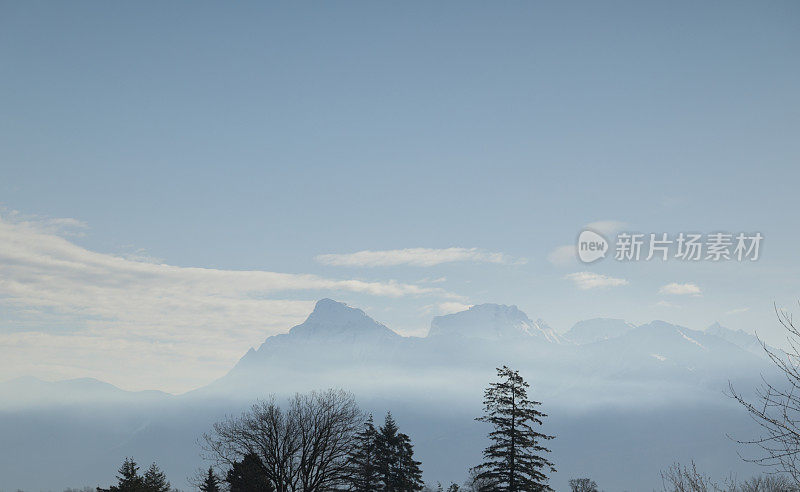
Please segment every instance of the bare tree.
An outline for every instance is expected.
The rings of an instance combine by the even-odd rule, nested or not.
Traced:
[[[708,477],[697,471],[694,461],[689,465],[682,465],[678,463],[673,464],[667,469],[661,472],[663,488],[664,492],[722,492],[731,488],[722,488]]]
[[[748,401],[742,394],[735,391],[731,384],[730,389],[732,397],[745,407],[754,421],[762,427],[763,435],[757,439],[737,442],[757,445],[763,450],[764,456],[750,461],[767,466],[774,466],[786,473],[794,480],[795,484],[800,485],[800,410],[800,331],[793,323],[791,315],[786,310],[780,310],[776,308],[776,313],[779,321],[786,330],[789,350],[785,352],[772,349],[761,340],[763,348],[773,363],[785,375],[785,382],[781,384],[772,383],[762,378],[763,382],[756,392],[756,402]]]
[[[575,478],[568,481],[571,492],[599,492],[596,482],[588,478]]]
[[[213,426],[212,432],[203,435],[202,446],[208,458],[223,466],[231,466],[249,455],[255,455],[261,460],[266,477],[274,486],[277,492],[315,492],[335,489],[342,481],[346,472],[347,459],[353,444],[355,434],[363,421],[363,416],[351,394],[336,389],[302,395],[297,393],[290,401],[286,412],[277,405],[274,397],[267,401],[259,401],[239,417],[229,417]]]
[[[351,394],[340,391],[329,390],[323,393],[314,392],[304,395],[296,395],[291,404],[290,411],[300,434],[299,473],[302,490],[309,492],[333,489],[344,481],[349,471],[349,456],[355,443],[355,438],[364,421],[364,417]]]
[[[762,476],[754,477],[742,483],[736,488],[736,492],[796,492],[799,490],[796,486],[792,484],[790,479],[785,476],[773,475]]]

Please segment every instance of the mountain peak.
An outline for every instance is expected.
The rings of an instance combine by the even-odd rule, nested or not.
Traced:
[[[399,335],[367,315],[363,310],[349,306],[344,303],[325,298],[318,301],[313,311],[303,323],[292,328],[289,333],[293,336],[329,339],[333,337],[374,335],[395,337]]]
[[[619,337],[635,328],[635,326],[621,319],[607,318],[596,318],[577,322],[565,335],[566,338],[580,345],[602,341]]]
[[[558,336],[541,320],[534,322],[522,311],[515,305],[485,304],[471,306],[468,310],[436,317],[432,321],[428,336],[461,336],[471,338],[492,339],[539,338],[558,343]]]

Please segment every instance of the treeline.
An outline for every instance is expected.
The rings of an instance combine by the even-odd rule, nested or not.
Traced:
[[[320,492],[337,491],[360,492],[394,492],[445,491],[444,486],[428,487],[422,481],[422,463],[416,460],[411,437],[401,431],[391,413],[387,413],[382,424],[376,426],[372,416],[363,414],[352,395],[339,389],[295,395],[284,408],[273,399],[257,402],[239,416],[227,418],[215,424],[201,439],[204,458],[214,463],[194,481],[201,492]],[[544,457],[549,451],[542,443],[554,438],[537,430],[546,415],[537,409],[541,403],[528,399],[527,392],[529,386],[516,371],[504,366],[497,370],[499,379],[487,388],[484,400],[485,414],[475,420],[490,424],[492,429],[488,436],[492,444],[484,450],[484,461],[470,471],[470,479],[462,487],[452,482],[446,492],[531,491],[553,490],[547,485],[549,473],[555,471],[554,465]],[[138,467],[132,459],[127,459],[119,471],[117,484],[106,489],[98,488],[99,492],[168,492],[171,485],[155,464],[143,475],[139,475]]]
[[[541,403],[528,398],[529,384],[515,371],[505,366],[497,370],[498,380],[490,384],[484,395],[484,414],[475,419],[490,425],[489,444],[483,451],[483,462],[470,469],[469,479],[462,486],[452,483],[446,488],[440,484],[430,488],[423,483],[421,463],[414,458],[414,447],[410,436],[402,432],[391,413],[387,413],[382,424],[376,427],[372,416],[362,413],[351,394],[338,390],[297,394],[283,408],[273,399],[258,402],[238,417],[229,417],[215,424],[201,439],[204,457],[214,464],[196,478],[195,484],[201,492],[419,492],[537,492],[554,490],[548,485],[549,475],[557,469],[546,457],[550,451],[544,444],[555,437],[539,431],[547,415],[540,410]],[[718,483],[697,471],[696,467],[675,464],[661,473],[664,492],[800,492],[795,483],[783,476],[756,477],[743,482],[732,480]],[[138,465],[129,457],[118,470],[118,483],[108,488],[97,488],[97,492],[168,492],[172,490],[163,472],[154,463],[141,475]],[[597,484],[589,478],[574,478],[569,481],[570,492],[599,492]]]

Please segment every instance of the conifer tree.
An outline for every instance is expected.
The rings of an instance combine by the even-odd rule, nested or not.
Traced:
[[[542,425],[542,419],[547,415],[536,409],[542,403],[529,400],[527,394],[529,386],[517,372],[506,366],[496,369],[500,382],[492,383],[486,391],[484,399],[485,415],[475,420],[492,424],[493,429],[488,436],[493,443],[483,451],[484,462],[476,467],[476,478],[486,484],[481,489],[500,492],[549,491],[547,471],[555,472],[554,465],[543,456],[550,451],[542,445],[542,441],[555,438],[537,431],[534,427]]]
[[[139,474],[139,468],[135,461],[131,458],[126,458],[118,470],[117,480],[118,484],[105,489],[98,487],[97,490],[101,492],[142,492],[144,485],[143,479]]]
[[[350,470],[348,479],[350,490],[354,492],[374,492],[379,490],[380,478],[378,462],[378,432],[375,427],[372,415],[370,415],[364,425],[364,429],[356,435],[353,451],[351,453],[349,466]]]
[[[154,462],[151,465],[145,473],[143,477],[144,490],[147,492],[170,492],[171,488],[170,482],[167,480],[166,476]]]
[[[220,482],[217,476],[215,475],[212,467],[209,467],[206,477],[203,481],[199,486],[200,492],[220,492]]]
[[[413,448],[409,436],[400,432],[396,423],[391,414],[387,413],[384,424],[378,431],[377,442],[377,462],[383,492],[407,492],[423,490],[424,485],[421,479],[422,473],[420,467],[421,463],[413,459]]]
[[[230,492],[273,492],[275,489],[271,482],[269,481],[263,464],[258,456],[252,453],[245,456],[243,460],[234,464],[227,474],[226,481],[229,485]]]

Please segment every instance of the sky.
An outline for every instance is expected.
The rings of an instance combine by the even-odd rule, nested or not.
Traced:
[[[3,2],[0,12],[0,380],[29,375],[51,380],[92,376],[128,389],[192,390],[221,376],[250,348],[302,321],[319,298],[330,297],[358,307],[403,335],[425,336],[432,317],[486,302],[512,304],[562,332],[581,319],[610,316],[641,324],[658,318],[700,330],[715,322],[783,344],[774,306],[797,311],[800,288],[798,265],[800,154],[800,6],[795,2],[564,2],[288,3],[135,2]],[[617,233],[759,233],[763,236],[758,261],[615,261],[611,256],[587,265],[571,256],[578,234],[587,226],[612,240]]]

